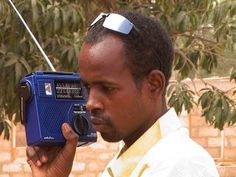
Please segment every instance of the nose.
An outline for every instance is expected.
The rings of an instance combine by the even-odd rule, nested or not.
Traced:
[[[90,89],[88,96],[87,104],[86,105],[86,109],[91,112],[95,110],[98,110],[96,111],[100,110],[100,111],[104,109],[104,105],[103,107],[101,96],[95,91],[96,90]]]

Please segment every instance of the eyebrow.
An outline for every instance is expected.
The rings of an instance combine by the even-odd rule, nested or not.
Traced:
[[[82,83],[85,85],[96,85],[103,84],[107,84],[115,86],[119,84],[116,84],[116,83],[105,80],[97,80],[90,83],[85,81],[86,80],[81,79]]]

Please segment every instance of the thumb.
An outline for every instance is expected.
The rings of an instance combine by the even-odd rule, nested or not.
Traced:
[[[57,175],[54,174],[54,176],[70,176],[69,175],[72,168],[73,161],[75,154],[78,140],[78,136],[76,134],[72,129],[69,124],[65,123],[63,123],[62,127],[61,127],[63,135],[66,140],[66,143],[62,149],[61,149],[59,154],[58,155],[56,159],[55,157],[53,164],[55,164],[51,167],[56,167],[54,172],[58,172]]]
[[[63,123],[62,127],[62,131],[63,135],[66,140],[66,143],[65,148],[71,148],[73,149],[77,147],[78,137],[78,136],[73,130],[68,123]]]
[[[68,174],[68,177],[71,170],[73,161],[75,154],[78,140],[78,136],[76,134],[72,129],[69,124],[65,123],[62,126],[62,130],[63,136],[64,136],[66,140],[66,144],[65,145],[62,149],[59,155],[55,160],[54,162],[58,165],[59,169],[62,169],[63,171],[63,173]]]

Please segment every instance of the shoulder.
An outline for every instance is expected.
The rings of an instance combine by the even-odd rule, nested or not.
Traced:
[[[173,176],[195,176],[201,176],[205,177],[207,173],[208,177],[217,177],[217,171],[213,160],[206,150],[196,143],[189,137],[186,128],[182,128],[173,133],[172,133],[165,137],[160,140],[144,157],[141,163],[146,163],[149,167],[145,173],[153,173],[157,172],[161,177],[161,173],[166,174],[170,174]],[[213,174],[212,176],[209,174]],[[164,175],[165,177],[168,175]],[[151,176],[151,174],[148,175]]]

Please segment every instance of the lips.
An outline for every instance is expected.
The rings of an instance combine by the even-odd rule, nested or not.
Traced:
[[[105,123],[104,120],[103,120],[100,118],[91,117],[91,120],[92,124],[96,124],[94,125],[99,124],[104,124]]]
[[[106,123],[103,119],[96,117],[92,116],[90,117],[91,119],[91,123],[92,123],[95,130],[97,131],[101,131],[106,124]]]

